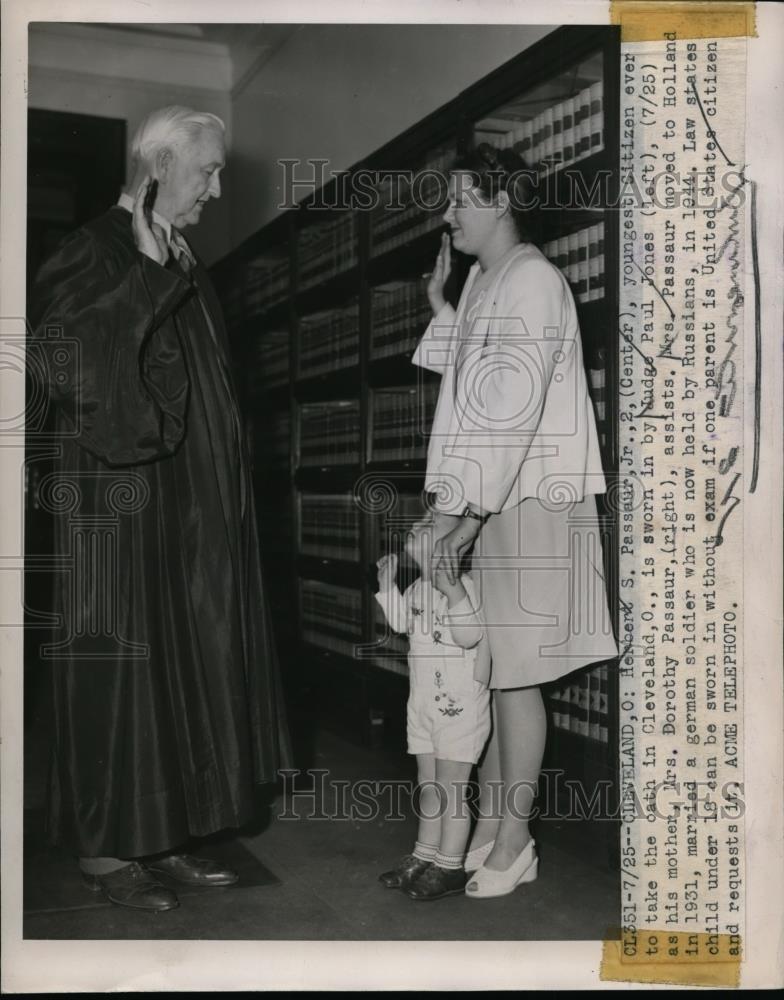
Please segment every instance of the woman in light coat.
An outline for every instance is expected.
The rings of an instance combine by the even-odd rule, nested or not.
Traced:
[[[531,180],[517,154],[483,144],[457,163],[450,176],[450,202],[444,218],[451,230],[451,247],[475,258],[456,311],[444,300],[444,285],[450,270],[450,236],[445,234],[428,290],[434,316],[414,355],[413,363],[441,373],[442,381],[429,443],[425,489],[434,494],[437,516],[450,519],[451,530],[434,546],[434,568],[442,561],[451,579],[457,577],[460,558],[474,545],[473,571],[486,619],[495,725],[480,773],[480,814],[465,869],[476,871],[465,892],[475,898],[503,895],[536,876],[538,860],[527,826],[544,752],[546,718],[540,685],[590,663],[618,654],[607,609],[595,495],[606,491],[592,404],[588,392],[575,306],[568,282],[531,242]]]

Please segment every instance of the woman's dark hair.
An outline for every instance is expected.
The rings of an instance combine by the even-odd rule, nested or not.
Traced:
[[[500,192],[506,192],[509,198],[510,211],[521,241],[538,244],[540,240],[540,214],[536,174],[519,154],[510,148],[498,149],[487,143],[482,143],[457,158],[450,168],[450,172],[468,173],[472,178],[473,184],[487,199],[495,199]]]

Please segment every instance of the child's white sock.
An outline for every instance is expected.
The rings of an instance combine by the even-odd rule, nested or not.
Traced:
[[[443,853],[439,850],[435,855],[434,862],[437,866],[447,869],[459,869],[463,867],[465,854],[454,855],[450,855]]]
[[[435,859],[437,852],[437,848],[435,845],[431,845],[416,841],[413,856],[425,861],[432,861]]]

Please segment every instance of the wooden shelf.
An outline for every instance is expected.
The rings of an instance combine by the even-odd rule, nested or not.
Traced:
[[[298,290],[294,298],[299,316],[342,305],[346,300],[359,293],[359,270],[356,265],[349,269],[304,290]]]
[[[296,378],[294,385],[294,397],[299,402],[314,402],[334,400],[350,397],[356,397],[360,390],[361,373],[359,364],[354,364],[331,372],[305,377],[300,376]]]
[[[404,277],[415,278],[431,271],[440,247],[441,234],[447,229],[443,226],[435,230],[422,234],[407,242],[370,256],[368,261],[367,272],[370,280],[377,284],[393,276],[397,278]]]
[[[242,339],[259,337],[259,331],[271,331],[287,327],[290,309],[290,299],[287,298],[266,309],[249,312],[238,328],[238,334]]]
[[[366,471],[388,474],[392,476],[403,473],[407,474],[414,473],[421,474],[424,479],[426,468],[426,463],[425,459],[420,459],[400,460],[387,460],[377,459],[368,461],[366,467]]]
[[[327,582],[331,582],[344,586],[360,587],[365,581],[367,574],[360,563],[327,557],[299,554],[297,558],[297,572],[300,577]]]
[[[397,354],[371,360],[368,364],[368,381],[370,386],[378,388],[391,387],[402,384],[410,380],[417,370],[416,366],[412,365],[411,356],[413,352],[413,348],[410,352]]]
[[[341,492],[351,489],[360,474],[360,465],[349,465],[347,466],[329,466],[319,467],[301,466],[296,469],[295,476],[295,485],[298,489],[315,492]]]

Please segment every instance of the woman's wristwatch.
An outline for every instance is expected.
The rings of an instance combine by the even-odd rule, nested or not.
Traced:
[[[471,509],[469,506],[466,506],[461,513],[460,517],[469,518],[479,521],[483,525],[488,519],[491,514],[480,514]]]

